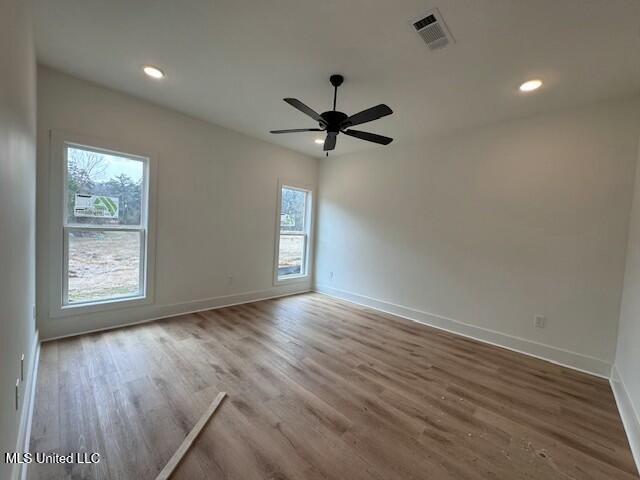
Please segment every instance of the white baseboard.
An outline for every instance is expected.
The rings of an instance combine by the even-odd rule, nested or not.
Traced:
[[[610,382],[618,408],[627,436],[635,463],[638,470],[640,473],[640,415],[636,410],[628,394],[623,380],[614,364],[611,375]]]
[[[611,371],[611,365],[603,360],[506,334],[472,325],[456,320],[358,294],[337,289],[323,285],[315,285],[314,290],[320,293],[414,321],[443,330],[544,360],[579,371],[608,379]]]
[[[23,402],[22,407],[16,447],[15,452],[28,452],[31,433],[31,428],[34,405],[40,348],[40,343],[37,330],[29,353],[30,357],[29,370],[26,374]],[[11,476],[12,480],[27,480],[27,464],[15,464]]]
[[[144,311],[152,312],[142,319],[129,322],[110,325],[104,327],[78,331],[62,335],[47,337],[41,341],[46,342],[75,336],[142,324],[153,321],[183,315],[249,303],[303,293],[311,291],[310,287],[297,284],[288,285],[276,286],[270,289],[242,293],[188,302],[148,307]]]

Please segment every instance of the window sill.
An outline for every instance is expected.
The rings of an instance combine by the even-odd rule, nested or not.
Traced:
[[[292,275],[284,277],[277,277],[274,281],[275,286],[293,283],[301,283],[310,279],[310,274],[305,274],[303,275]]]
[[[106,311],[123,309],[138,306],[152,304],[152,299],[148,296],[140,296],[136,297],[129,297],[103,301],[72,305],[65,305],[51,310],[50,317],[59,318],[80,315],[95,313]]]

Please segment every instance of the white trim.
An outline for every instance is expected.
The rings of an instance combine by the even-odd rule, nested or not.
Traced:
[[[611,365],[606,361],[567,350],[543,344],[465,323],[457,320],[384,301],[358,294],[322,285],[315,285],[313,291],[377,310],[476,340],[544,360],[585,373],[608,379],[611,371]]]
[[[154,155],[140,152],[137,148],[119,143],[73,133],[50,130],[49,149],[50,162],[49,177],[48,247],[49,289],[48,308],[50,318],[56,318],[152,304],[154,300],[155,270],[155,234],[157,170],[157,163]],[[65,305],[64,300],[67,278],[66,271],[67,231],[71,229],[96,228],[111,230],[109,226],[95,226],[67,225],[66,206],[67,198],[65,191],[66,168],[65,163],[66,153],[65,144],[73,144],[92,151],[106,152],[144,162],[143,203],[141,224],[133,229],[124,227],[124,229],[144,232],[141,247],[145,254],[140,259],[142,295],[109,299],[104,301]],[[112,229],[123,229],[121,225]]]
[[[274,247],[274,260],[273,285],[276,286],[307,281],[312,278],[313,256],[312,258],[313,244],[314,212],[315,194],[313,186],[295,181],[284,179],[278,179],[275,234]],[[293,190],[298,190],[306,193],[305,206],[305,214],[304,265],[304,273],[280,278],[278,274],[281,219],[282,195],[282,189],[286,187]]]
[[[297,285],[277,287],[265,290],[248,292],[238,294],[216,297],[189,302],[185,302],[160,306],[154,309],[154,315],[149,318],[120,324],[108,325],[103,327],[50,337],[43,338],[42,343],[80,335],[110,330],[137,325],[178,316],[201,312],[277,298],[310,292],[311,288]]]
[[[23,393],[23,399],[17,442],[15,452],[28,452],[30,440],[32,420],[35,401],[36,386],[40,349],[40,344],[38,332],[36,331],[30,353],[31,354],[29,371],[26,380],[26,387]],[[12,471],[11,476],[11,480],[26,480],[28,464],[15,464]]]
[[[640,473],[640,414],[637,412],[625,386],[624,382],[617,369],[615,363],[612,368],[610,383],[621,418],[629,443],[632,454],[638,470]]]

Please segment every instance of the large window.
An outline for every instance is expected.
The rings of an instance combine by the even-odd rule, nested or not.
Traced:
[[[306,277],[308,273],[308,257],[310,225],[311,199],[311,191],[307,189],[288,185],[282,185],[280,191],[278,215],[279,231],[277,242],[276,271],[276,281]]]
[[[62,257],[62,308],[67,307],[144,298],[146,294],[146,284],[149,166],[147,158],[124,154],[65,142],[63,146],[63,164]]]

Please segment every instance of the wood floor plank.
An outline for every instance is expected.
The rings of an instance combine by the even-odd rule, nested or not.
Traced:
[[[173,479],[331,479],[378,480],[415,479],[470,480],[493,479],[526,480],[639,479],[611,390],[605,380],[523,355],[318,294],[305,294],[197,313],[117,330],[45,343],[42,348],[32,432],[32,450],[52,452],[97,451],[103,458],[98,465],[33,465],[29,470],[31,478],[144,479],[156,476],[218,392],[227,391],[229,396],[175,471]]]

